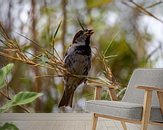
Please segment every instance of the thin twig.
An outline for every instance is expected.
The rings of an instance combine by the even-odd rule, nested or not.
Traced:
[[[152,56],[157,52],[158,52],[159,49],[161,49],[161,42],[160,45],[153,50],[146,58],[146,61],[148,61],[151,57]]]
[[[109,80],[113,86],[119,85],[118,84],[114,78],[112,73],[109,67],[108,66],[104,55],[100,53],[98,49],[95,47],[94,47],[96,50],[98,54],[98,56],[104,67],[106,74],[106,76]]]
[[[21,59],[14,57],[3,52],[0,52],[0,55],[5,57],[19,61],[32,65],[36,65],[34,62],[30,61],[25,61]]]
[[[53,48],[52,46],[53,52],[53,56],[55,51],[57,55],[60,59],[61,61],[61,58],[58,53],[54,46],[55,41],[54,43],[54,41],[58,32],[60,27],[62,23],[62,22],[61,20],[52,38],[52,44]]]
[[[163,3],[162,1],[158,1],[160,2],[157,2],[148,6],[145,7],[146,9],[151,8],[158,5]]]
[[[36,78],[42,78],[46,77],[44,78],[53,77],[66,77],[64,76],[68,77],[81,78],[86,78],[88,82],[92,84],[94,84],[98,85],[96,84],[101,85],[110,85],[108,84],[107,84],[102,81],[98,78],[87,76],[83,75],[79,75],[70,74],[66,75],[49,75],[37,76],[33,77]]]
[[[163,23],[163,20],[160,19],[151,13],[141,6],[136,3],[132,0],[131,0],[127,2],[125,1],[123,1],[121,2],[129,7],[133,8],[133,6],[131,6],[128,2],[132,3],[136,8],[135,9],[142,13],[151,17],[157,20],[162,23]]]
[[[104,56],[106,56],[106,54],[108,51],[108,50],[111,46],[116,37],[118,36],[120,32],[119,31],[115,34],[114,35],[109,43],[109,44],[104,53]]]
[[[54,55],[47,50],[42,47],[38,44],[37,43],[36,41],[32,40],[29,38],[17,32],[16,31],[17,34],[23,37],[31,42],[38,47],[46,54],[50,54],[50,55],[55,57],[56,58],[58,58],[54,56]]]

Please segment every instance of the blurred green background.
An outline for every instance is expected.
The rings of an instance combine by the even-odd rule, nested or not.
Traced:
[[[51,50],[51,38],[56,30],[60,22],[62,22],[56,37],[53,42],[58,53],[63,58],[66,50],[71,43],[74,35],[81,28],[77,20],[79,18],[84,26],[88,28],[93,29],[95,33],[92,37],[91,42],[93,58],[92,59],[92,67],[89,75],[95,77],[104,71],[100,61],[96,57],[97,53],[96,48],[102,53],[104,52],[110,42],[112,42],[111,46],[107,52],[108,60],[108,66],[110,67],[115,78],[120,85],[120,87],[117,91],[118,96],[122,98],[128,81],[134,69],[140,67],[163,67],[163,53],[162,44],[163,40],[162,36],[163,32],[163,23],[151,17],[140,12],[136,7],[126,0],[131,6],[126,5],[120,0],[0,0],[0,21],[7,32],[7,34],[18,41],[22,49],[31,53],[36,56],[40,50],[31,44],[30,41],[17,34],[20,33],[36,42],[42,47]],[[60,77],[47,77],[35,78],[35,76],[41,75],[56,74],[47,68],[35,68],[32,66],[0,56],[0,68],[11,62],[15,63],[14,71],[8,81],[8,85],[14,94],[24,90],[41,92],[45,95],[31,105],[25,106],[33,112],[60,112],[62,111],[56,107],[62,95],[63,89],[63,79]],[[74,101],[74,105],[73,110],[77,112],[83,112],[85,107],[84,106],[86,100],[93,99],[93,95],[94,89],[90,87],[86,87],[82,84],[76,91]],[[163,4],[161,3],[155,6],[149,6],[154,4],[152,0],[135,0],[137,3],[156,16],[163,19],[163,11],[162,13]],[[109,99],[105,90],[102,94],[102,99]],[[0,94],[0,107],[6,99]],[[12,112],[21,112],[19,108],[14,108]],[[3,47],[3,45],[0,41],[0,52]],[[160,1],[159,0],[154,2],[156,3]]]

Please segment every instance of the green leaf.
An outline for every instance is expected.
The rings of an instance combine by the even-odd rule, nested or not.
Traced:
[[[78,19],[77,18],[78,22],[84,32],[85,29],[79,18]]]
[[[61,26],[62,22],[61,20],[59,24],[60,25],[58,25],[56,30],[53,36],[53,39],[55,39],[58,32]]]
[[[61,59],[57,51],[54,46],[55,42],[55,39],[61,26],[62,22],[61,20],[59,24],[57,27],[56,31],[55,31],[53,36],[52,37],[52,47],[53,51],[52,49],[53,53],[55,52],[60,59]]]
[[[118,35],[119,33],[118,31],[113,37],[109,43],[104,53],[104,55],[105,57],[107,53],[111,48],[113,44],[113,42]]]
[[[1,69],[0,70],[0,89],[4,87],[5,83],[5,80],[7,76],[12,70],[14,66],[14,65],[15,64],[11,63],[7,65]]]
[[[0,113],[3,113],[9,110],[11,107],[19,105],[24,105],[32,102],[37,98],[43,95],[42,93],[30,92],[26,91],[28,92],[20,92],[17,94],[10,100],[4,105],[0,108]]]
[[[1,107],[0,108],[0,113],[3,113],[9,110],[10,107],[11,109],[12,105],[12,101],[10,99],[6,104]]]
[[[12,101],[12,106],[21,105],[27,104],[32,102],[37,98],[43,95],[42,93],[30,92],[20,92],[14,96],[11,101]]]
[[[0,126],[0,130],[19,130],[14,124],[10,123],[6,123],[2,126]]]

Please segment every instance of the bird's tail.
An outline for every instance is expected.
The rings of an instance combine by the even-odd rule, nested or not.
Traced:
[[[70,93],[68,93],[70,92],[65,90],[63,94],[62,98],[58,106],[59,107],[66,106],[70,106],[72,109],[72,105],[73,99],[74,91]]]

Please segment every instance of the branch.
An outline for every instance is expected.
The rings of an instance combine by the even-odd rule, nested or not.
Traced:
[[[146,9],[151,8],[158,5],[163,3],[162,1],[158,1],[160,2],[157,2],[146,7],[145,6]]]
[[[163,20],[160,19],[148,11],[143,7],[136,3],[132,0],[131,0],[127,2],[125,1],[123,1],[121,2],[129,7],[134,8],[138,11],[153,18],[157,20],[162,23],[163,23]],[[129,2],[134,5],[135,6],[130,5]]]
[[[62,42],[63,54],[62,54],[64,57],[65,49],[65,40],[67,29],[67,15],[66,6],[68,1],[66,0],[62,0],[62,8],[63,20],[62,33]]]

